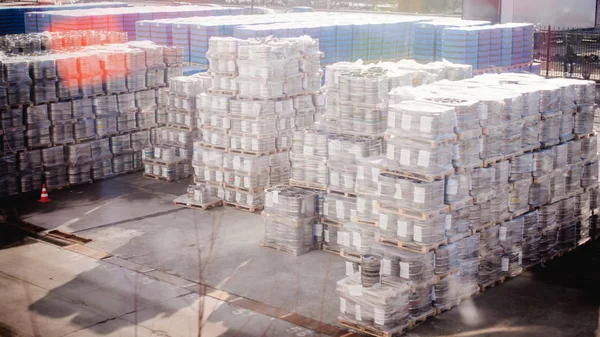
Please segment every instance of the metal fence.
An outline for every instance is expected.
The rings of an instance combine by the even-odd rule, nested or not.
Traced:
[[[534,61],[542,64],[542,74],[548,78],[557,77],[567,77],[600,81],[600,31],[594,30],[557,30],[550,28],[543,30],[537,31],[534,36]]]

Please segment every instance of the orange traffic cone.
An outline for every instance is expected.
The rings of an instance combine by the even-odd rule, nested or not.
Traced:
[[[51,201],[51,199],[50,199],[47,191],[46,186],[47,185],[43,184],[42,189],[41,196],[40,200],[37,201],[41,203],[46,203]]]

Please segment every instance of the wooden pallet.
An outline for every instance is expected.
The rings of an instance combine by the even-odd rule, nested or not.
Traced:
[[[250,207],[251,206],[239,205],[240,204],[224,201],[223,202],[223,203],[225,206],[234,207],[239,210],[248,212],[253,213],[258,212],[263,210],[264,206]]]
[[[458,234],[448,238],[448,243],[453,243],[459,241],[472,235],[473,234],[469,231],[466,232],[461,234]]]
[[[289,181],[289,185],[293,186],[298,187],[316,190],[326,191],[327,189],[327,184],[321,184],[309,182],[299,181],[291,179]]]
[[[200,147],[202,147],[208,149],[217,150],[221,151],[228,152],[228,148],[223,146],[218,146],[210,144],[204,143],[200,143]]]
[[[172,182],[178,181],[179,180],[183,178],[181,177],[172,178],[167,178],[160,175],[156,175],[147,173],[144,173],[143,176],[144,178],[151,179],[159,181]],[[125,172],[123,173],[127,173],[129,172]]]
[[[77,183],[69,183],[69,187],[79,186],[80,185],[90,184],[94,181],[91,179]]]
[[[427,211],[412,210],[396,207],[378,202],[379,209],[384,209],[406,217],[412,218],[413,219],[425,221],[445,214],[449,212],[449,207],[450,206],[446,205],[442,208],[437,210]]]
[[[411,172],[405,171],[400,171],[392,170],[384,168],[380,172],[402,178],[411,179],[426,182],[432,182],[436,180],[443,180],[447,176],[451,175],[453,172],[448,172],[443,174],[435,175],[431,175]]]
[[[235,190],[236,192],[251,193],[257,192],[257,193],[262,191],[266,188],[264,186],[262,187],[248,188],[235,186],[230,184],[223,184],[224,187],[229,190]]]
[[[238,77],[238,72],[230,72],[216,71],[208,70],[210,71],[206,72],[212,76],[227,77],[233,78]]]
[[[280,252],[294,256],[298,256],[304,253],[303,251],[299,251],[291,249],[290,248],[268,243],[261,241],[261,247],[271,250],[275,251]]]
[[[337,321],[339,325],[347,328],[370,336],[381,337],[398,337],[402,336],[405,332],[415,325],[410,320],[407,324],[387,330],[383,330],[369,325],[363,325],[356,322],[352,321],[339,317]]]
[[[504,161],[504,156],[498,156],[494,157],[483,159],[483,167],[487,167],[487,166],[495,164],[499,162]]]
[[[427,312],[416,317],[411,317],[409,322],[410,328],[413,328],[420,324],[424,322],[428,319],[435,316],[437,312],[435,308],[433,308]]]
[[[530,211],[531,211],[531,207],[527,207],[529,208],[525,208],[512,212],[511,213],[511,218],[519,217],[520,216]]]
[[[494,287],[497,285],[503,284],[505,282],[506,278],[504,275],[497,280],[482,284],[479,285],[480,289],[482,292]]]
[[[204,204],[189,198],[186,193],[173,200],[173,204],[189,208],[203,210],[208,210],[222,205],[222,200],[216,199],[210,202]]]
[[[496,226],[497,222],[492,222],[472,229],[472,234],[480,233],[495,226]]]
[[[322,250],[335,255],[340,255],[340,251],[339,251],[332,249],[329,248],[326,243],[323,243]]]
[[[196,125],[192,125],[192,126],[176,124],[171,123],[167,123],[167,127],[170,128],[179,130],[183,131],[187,131],[190,132],[195,130],[196,129]]]
[[[401,248],[402,249],[418,253],[425,254],[431,251],[436,251],[442,246],[447,245],[447,238],[437,243],[429,245],[420,245],[413,242],[409,243],[410,242],[404,242],[397,240],[378,238],[376,241],[384,245]]]
[[[379,228],[379,223],[375,221],[368,221],[362,220],[358,218],[355,221],[355,223],[361,224],[363,225],[375,227]]]
[[[451,276],[458,276],[460,272],[460,268],[458,267],[454,269],[447,272],[446,273],[437,275],[437,273],[434,277],[435,281],[435,283],[438,283],[443,280]]]
[[[258,157],[266,156],[278,153],[278,151],[277,150],[273,150],[264,152],[254,151],[245,150],[233,149],[229,149],[229,152],[232,153],[240,154],[249,155],[253,156]]]
[[[473,204],[473,200],[472,198],[468,198],[462,201],[454,202],[448,205],[450,211],[454,211],[465,208],[465,207],[470,206]]]
[[[238,90],[229,90],[213,89],[209,89],[209,93],[212,94],[217,95],[232,96],[236,96],[238,92],[236,91]]]
[[[321,224],[335,227],[339,228],[343,227],[343,222],[340,222],[335,220],[331,220],[327,218],[323,217],[322,216],[320,220]]]
[[[597,135],[597,134],[595,131],[589,134],[582,135],[574,134],[574,139],[578,140],[585,139],[593,137]]]
[[[342,196],[346,197],[350,197],[354,198],[357,197],[357,194],[353,192],[348,192],[332,190],[333,189],[327,189],[327,192],[330,194]]]
[[[151,159],[144,159],[141,161],[145,164],[150,164],[168,166],[175,166],[180,163],[183,163],[187,161],[187,159],[177,159],[173,161],[167,161],[157,158],[153,158]]]
[[[478,168],[482,168],[484,166],[483,164],[483,160],[482,160],[478,162],[480,163],[470,166],[462,166],[454,165],[454,169],[455,173],[459,174],[470,173],[474,171],[474,170]]]
[[[83,138],[75,139],[75,143],[78,144],[79,144],[92,141],[92,140],[96,140],[98,138],[95,136],[92,136]]]
[[[352,253],[347,252],[342,248],[340,251],[340,256],[348,260],[356,263],[360,263],[361,257],[360,255]]]

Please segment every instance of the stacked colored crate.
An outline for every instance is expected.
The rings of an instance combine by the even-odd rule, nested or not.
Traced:
[[[523,31],[523,26],[518,24],[512,24],[512,52],[511,65],[515,65],[520,64],[524,62],[523,57],[524,48]]]
[[[368,60],[369,58],[369,23],[357,23],[353,25],[353,34],[352,57],[353,60],[359,60],[357,59]]]
[[[172,30],[173,46],[179,47],[183,48],[184,58],[184,62],[190,62],[190,42],[189,44],[190,38],[190,24],[183,21],[177,22],[172,24]]]
[[[324,23],[320,28],[320,37],[319,44],[320,50],[324,53],[324,57],[321,61],[322,64],[331,64],[337,62],[336,51],[336,33],[337,29],[335,24]]]
[[[534,26],[530,24],[524,24],[523,29],[523,62],[526,63],[533,61],[534,47]]]
[[[25,22],[25,33],[34,33],[38,32],[37,21],[37,14],[35,13],[27,13],[24,18]]]
[[[402,33],[398,36],[398,41],[396,55],[397,58],[408,58],[412,56],[412,42],[414,35],[414,23],[411,21],[406,21],[398,23],[398,31]]]
[[[154,21],[150,26],[151,38],[150,40],[158,44],[163,45],[169,46],[173,45],[173,40],[171,28],[171,23],[166,22]]]
[[[446,28],[443,32],[443,36],[442,57],[448,61],[454,63],[458,63],[470,65],[475,69],[478,69],[478,40],[479,34],[478,30],[471,29],[470,27],[464,27],[460,28]]]
[[[403,32],[399,30],[399,23],[393,22],[387,23],[382,23],[381,27],[383,32],[382,40],[381,59],[391,59],[395,58],[400,37],[403,35]]]
[[[512,65],[512,46],[513,48],[512,41],[513,41],[512,36],[512,27],[508,25],[497,25],[501,31],[501,66],[506,67]]]
[[[420,61],[435,61],[435,44],[436,38],[435,33],[436,29],[433,23],[424,22],[420,22],[413,25],[412,57],[414,59]]]
[[[490,56],[489,63],[490,67],[498,67],[502,66],[502,29],[495,26],[490,26]]]
[[[369,49],[368,60],[380,60],[382,57],[383,35],[384,37],[383,25],[380,23],[370,23],[369,26],[368,40],[369,42]]]
[[[136,29],[135,28],[136,33],[136,39],[139,40],[150,40],[151,38],[151,22],[147,21],[139,21],[135,23]]]
[[[108,15],[100,15],[96,16],[91,16],[92,29],[98,31],[104,31],[108,30]]]
[[[489,26],[483,26],[481,27],[470,27],[469,29],[473,30],[478,32],[478,40],[477,59],[478,69],[486,69],[490,68],[491,41],[491,31]]]
[[[220,24],[201,24],[190,26],[190,62],[204,65],[208,65],[208,61],[206,57],[206,53],[208,50],[208,41],[210,37],[215,36],[221,36]]]
[[[352,59],[353,33],[353,25],[349,23],[342,23],[337,26],[336,33],[336,60],[340,61]]]
[[[125,31],[124,16],[123,14],[109,14],[107,17],[107,29],[110,31],[118,31],[120,32]],[[134,28],[135,30],[135,26],[133,26]]]
[[[136,24],[136,22],[140,20],[139,17],[138,13],[127,13],[123,14],[123,31],[127,33],[130,40],[132,41],[137,39]]]

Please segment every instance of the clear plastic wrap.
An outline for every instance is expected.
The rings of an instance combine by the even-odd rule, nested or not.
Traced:
[[[531,116],[523,117],[523,130],[521,138],[521,146],[524,151],[529,151],[540,148],[541,145],[539,139],[541,126],[540,121],[539,115],[535,115]]]
[[[374,223],[376,224],[379,219],[379,209],[377,201],[377,197],[372,195],[363,195],[359,194],[357,197],[357,206],[356,213],[357,211],[357,216],[356,220],[367,223]]]
[[[388,135],[438,141],[455,138],[454,127],[456,124],[456,113],[453,107],[421,101],[406,101],[399,104],[391,105],[389,109],[387,136]]]
[[[354,275],[338,281],[336,288],[340,296],[340,319],[368,328],[374,327],[379,330],[392,331],[391,329],[407,324],[409,315],[409,300],[410,288],[406,285],[391,287],[384,285],[380,285],[369,288],[363,288],[360,279],[360,273]]]
[[[354,137],[338,135],[331,135],[328,139],[327,145],[328,157],[329,162],[356,164],[358,159],[368,157],[380,155],[382,151],[382,139],[373,139],[366,137]]]
[[[598,143],[597,139],[598,139],[596,135],[590,137],[581,139],[581,156],[584,161],[589,162],[594,162],[598,160]]]
[[[499,235],[500,226],[496,226],[486,229],[481,233],[480,250],[480,262],[478,278],[479,284],[485,285],[496,281],[501,277],[502,265],[502,249],[500,244]]]
[[[323,211],[321,215],[336,222],[340,222],[343,223],[352,221],[353,218],[356,218],[355,212],[356,212],[356,197],[347,197],[331,194],[326,194],[324,198]]]
[[[429,211],[444,209],[444,180],[438,180],[431,182],[421,182],[408,179],[399,178],[393,175],[384,173],[379,176],[380,189],[379,192],[379,200],[382,205],[394,209],[403,209],[423,211]]]
[[[291,179],[294,183],[307,185],[307,187],[314,186],[321,189],[325,189],[328,184],[328,176],[329,178],[327,163],[325,160],[316,160],[304,155],[292,153],[290,160],[291,162]]]
[[[341,247],[341,251],[346,255],[355,256],[359,256],[370,253],[372,244],[375,242],[376,227],[372,226],[349,222],[344,224],[344,226],[338,229],[337,237],[338,243]]]
[[[536,178],[533,182],[530,188],[529,193],[529,205],[536,207],[543,205],[547,203],[551,200],[551,184],[554,174],[546,174],[546,175]]]
[[[376,156],[374,157],[370,157],[362,158],[358,160],[357,168],[356,179],[355,191],[358,193],[372,195],[376,195],[378,190],[379,175],[383,166],[384,158],[380,156]]]
[[[329,166],[329,184],[328,188],[333,191],[351,193],[355,193],[355,185],[357,174],[357,170],[355,165],[347,165]]]
[[[452,242],[456,241],[456,239],[464,236],[470,233],[470,207],[472,204],[471,202],[464,204],[464,207],[451,209],[445,220],[445,236]]]
[[[393,213],[385,209],[381,209],[379,216],[379,225],[381,238],[393,243],[397,241],[426,245],[430,245],[438,243],[444,239],[445,235],[446,224],[450,222],[450,218],[446,214],[427,220],[418,220]]]
[[[292,219],[311,218],[316,216],[316,195],[314,192],[295,187],[287,186],[278,186],[265,190],[266,196],[265,209],[265,213],[271,215],[276,215]]]
[[[509,211],[512,213],[519,213],[521,211],[529,209],[529,192],[532,181],[531,179],[525,179],[513,182],[513,185],[510,194]]]
[[[392,169],[402,171],[407,171],[412,173],[437,176],[446,174],[453,171],[452,160],[453,155],[452,144],[446,143],[432,143],[426,140],[423,141],[415,139],[395,138],[389,138],[387,145],[387,166]]]
[[[511,163],[510,174],[510,181],[517,181],[525,179],[529,179],[532,177],[533,165],[533,157],[534,157],[532,153],[529,153],[514,157],[510,162]]]
[[[435,253],[435,258],[434,271],[436,275],[443,275],[455,270],[459,267],[459,248],[457,243],[453,243],[440,247]]]
[[[593,105],[583,105],[578,107],[578,111],[574,117],[574,124],[573,133],[577,135],[585,135],[589,134],[593,132],[593,127],[595,118],[594,117],[595,109]]]
[[[445,190],[444,199],[445,203],[450,204],[460,203],[466,200],[471,198],[470,194],[470,190],[472,185],[470,173],[458,173],[451,176],[446,177],[445,182]]]
[[[562,117],[562,113],[555,113],[551,114],[543,115],[540,124],[540,142],[545,146],[550,146],[558,144],[560,141],[560,128]]]
[[[474,198],[481,199],[489,200],[493,196],[493,192],[492,187],[495,180],[495,173],[496,169],[495,166],[488,166],[490,167],[478,168],[473,171],[471,175],[471,194]]]
[[[567,174],[566,185],[566,195],[570,196],[581,193],[583,189],[582,190],[581,184],[583,169],[583,163],[579,163],[577,164],[569,165],[569,170]]]
[[[582,144],[580,140],[574,140],[567,142],[567,164],[570,165],[576,164],[581,162],[582,160],[582,152],[581,147],[582,149]]]
[[[598,160],[594,162],[588,163],[584,165],[582,171],[581,186],[586,189],[594,186],[598,183],[599,177],[599,167]]]
[[[535,178],[539,177],[552,172],[554,167],[554,152],[552,148],[548,149],[533,152],[533,159],[532,176]]]
[[[245,151],[262,154],[266,154],[277,151],[277,139],[278,133],[266,134],[259,136],[230,134],[232,135],[224,134],[222,140],[217,137],[217,144],[213,144],[213,135],[217,134],[220,138],[220,134],[215,132],[210,132],[211,140],[211,144],[221,146],[229,147],[234,150]],[[205,132],[204,138],[206,139],[206,134],[209,132]],[[229,145],[227,145],[227,140],[229,140]]]
[[[506,127],[505,125],[494,125],[494,126],[487,128],[486,134],[482,138],[482,142],[481,159],[485,159],[490,160],[502,158],[503,154],[503,137],[505,133]]]
[[[267,247],[275,248],[289,252],[297,256],[306,253],[314,248],[313,239],[313,226],[316,222],[316,218],[309,218],[301,219],[293,226],[284,222],[280,222],[281,218],[276,217],[266,216],[265,218],[265,232],[263,244]]]

